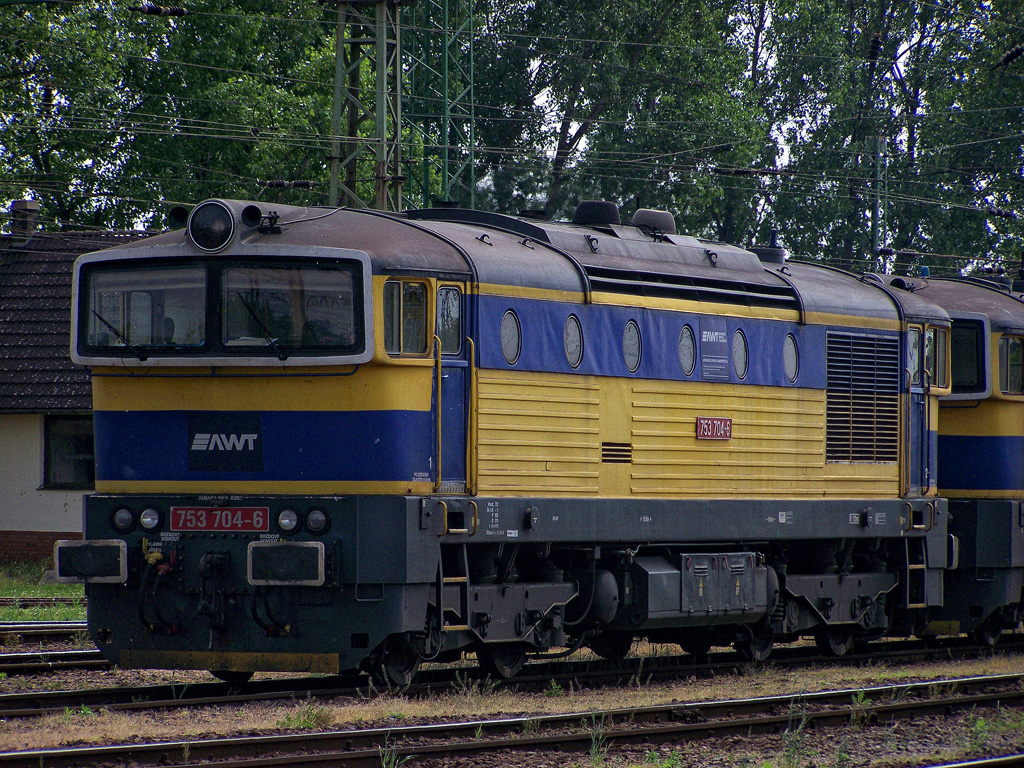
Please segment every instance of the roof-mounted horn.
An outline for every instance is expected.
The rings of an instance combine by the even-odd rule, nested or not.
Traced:
[[[572,220],[573,224],[588,226],[604,226],[619,225],[621,221],[618,207],[614,202],[599,200],[586,200],[578,203]]]

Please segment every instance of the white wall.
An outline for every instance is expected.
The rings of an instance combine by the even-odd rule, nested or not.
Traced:
[[[39,414],[0,414],[0,531],[28,531],[81,532],[81,515],[83,491],[39,490],[43,480],[43,416]]]

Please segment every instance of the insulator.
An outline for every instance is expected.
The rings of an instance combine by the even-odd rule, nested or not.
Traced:
[[[881,34],[876,32],[872,36],[869,49],[868,57],[868,61],[872,62],[876,61],[881,51],[882,45],[882,39]]]
[[[169,7],[159,6],[145,1],[141,6],[133,6],[129,9],[145,15],[172,16],[180,17],[190,15],[190,11],[182,7],[175,6]]]
[[[999,67],[1005,67],[1024,54],[1024,45],[1016,45],[1004,54],[997,64],[992,67],[993,70]]]
[[[263,185],[268,188],[284,188],[307,189],[311,189],[316,187],[316,182],[309,180],[268,180],[263,182]]]

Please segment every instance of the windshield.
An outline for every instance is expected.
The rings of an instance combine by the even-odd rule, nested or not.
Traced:
[[[225,269],[222,278],[222,343],[229,347],[270,347],[279,352],[302,349],[315,350],[353,348],[356,342],[354,295],[355,278],[351,267],[330,267],[312,266],[233,266]]]
[[[87,348],[94,351],[117,348],[119,353],[146,348],[200,347],[206,342],[205,314],[207,277],[204,267],[191,265],[178,267],[118,269],[89,272],[86,281],[84,324]]]
[[[362,352],[362,289],[360,265],[350,262],[283,261],[254,263],[222,262],[178,264],[163,266],[121,261],[94,264],[83,270],[80,300],[80,344],[86,355],[144,359],[155,357],[276,357],[284,361],[293,356],[346,356]]]

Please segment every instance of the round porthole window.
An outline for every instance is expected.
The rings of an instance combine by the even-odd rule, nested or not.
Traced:
[[[642,344],[640,331],[635,321],[631,320],[626,325],[623,336],[623,354],[625,363],[630,373],[635,373],[639,366],[641,358]]]
[[[582,360],[583,352],[583,338],[582,329],[578,318],[574,315],[570,315],[567,319],[564,328],[563,339],[565,352],[567,360],[570,366],[575,369],[579,366]]]
[[[696,357],[696,348],[694,332],[689,325],[685,325],[682,329],[679,337],[678,346],[679,359],[684,375],[688,376],[692,375],[695,367]]]
[[[799,354],[795,337],[790,333],[786,338],[784,344],[783,355],[784,371],[788,381],[793,382],[796,380],[799,370]]]
[[[732,356],[734,371],[739,379],[744,379],[747,373],[748,365],[748,351],[747,342],[745,336],[741,330],[736,330],[733,337]]]
[[[515,365],[521,352],[521,330],[519,321],[515,312],[510,309],[505,312],[501,321],[500,330],[500,342],[504,358],[509,365]]]

